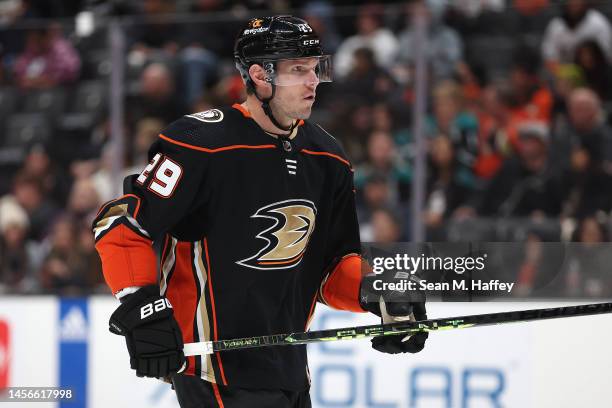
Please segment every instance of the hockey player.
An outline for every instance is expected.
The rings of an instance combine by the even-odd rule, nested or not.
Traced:
[[[331,81],[330,57],[322,53],[318,38],[306,21],[288,15],[253,19],[239,34],[235,44],[235,61],[248,89],[245,103],[184,116],[165,128],[150,149],[150,162],[141,173],[124,179],[124,196],[103,205],[92,226],[106,281],[121,304],[110,318],[110,331],[126,337],[131,367],[140,376],[171,378],[181,407],[310,407],[306,346],[271,347],[184,358],[183,342],[218,340],[307,330],[317,300],[334,308],[358,312],[373,311],[386,321],[426,317],[424,305],[407,294],[382,295],[372,292],[362,268],[351,164],[334,138],[317,125],[308,121],[319,83]],[[402,336],[373,339],[373,346],[384,353],[419,352],[427,339],[424,333],[406,339]],[[158,261],[151,244],[162,242],[158,276]]]

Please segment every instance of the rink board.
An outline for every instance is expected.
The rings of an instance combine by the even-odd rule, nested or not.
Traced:
[[[311,378],[313,407],[401,408],[406,407],[564,407],[587,406],[595,408],[612,406],[609,390],[609,368],[612,364],[609,346],[612,342],[612,315],[597,316],[431,333],[425,350],[417,355],[385,355],[372,350],[368,340],[348,341],[308,346]],[[5,297],[0,300],[0,343],[0,386],[57,386],[73,388],[79,397],[71,403],[36,403],[35,407],[133,408],[137,407],[168,408],[179,407],[169,385],[155,380],[137,378],[128,367],[128,357],[123,338],[108,333],[108,318],[118,303],[112,298],[103,296],[80,299],[62,299],[54,297]],[[429,317],[437,317],[558,306],[569,302],[488,304],[446,303],[429,305]],[[334,311],[319,305],[312,330],[375,323],[375,317]],[[25,407],[23,403],[0,403],[4,406]]]

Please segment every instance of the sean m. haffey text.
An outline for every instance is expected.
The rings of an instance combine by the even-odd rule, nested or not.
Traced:
[[[373,281],[373,289],[378,290],[404,291],[409,290],[435,290],[439,291],[464,290],[504,291],[510,293],[515,283],[503,282],[496,280],[487,280],[473,279],[468,289],[465,281],[458,281],[452,280],[452,285],[448,282],[427,282],[426,271],[452,271],[459,275],[474,271],[482,271],[485,267],[485,261],[487,254],[475,257],[445,257],[420,255],[415,257],[404,254],[398,254],[390,257],[373,257],[372,269],[375,274],[379,275],[386,271],[394,273],[394,281],[386,282],[381,279]]]

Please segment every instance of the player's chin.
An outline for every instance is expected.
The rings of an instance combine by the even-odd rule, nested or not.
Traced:
[[[312,112],[313,101],[311,101],[306,103],[304,107],[300,109],[298,113],[299,119],[308,119],[310,116]]]
[[[312,110],[309,106],[309,108],[301,109],[295,112],[295,119],[308,119],[311,115]]]

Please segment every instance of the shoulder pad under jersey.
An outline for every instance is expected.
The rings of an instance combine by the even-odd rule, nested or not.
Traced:
[[[345,160],[349,161],[347,156],[339,141],[328,132],[324,128],[317,124],[309,121],[305,121],[305,130],[309,135],[310,148],[317,150],[324,151],[339,156]]]
[[[223,134],[227,132],[228,126],[227,113],[227,109],[210,109],[205,111],[186,115],[168,125],[161,133],[160,137],[165,140],[186,147],[206,149],[216,147],[223,138]]]

